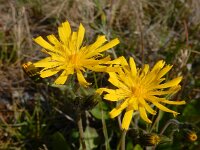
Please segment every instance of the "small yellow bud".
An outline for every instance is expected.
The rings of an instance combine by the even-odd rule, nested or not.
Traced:
[[[195,131],[189,130],[184,130],[185,135],[184,133],[185,136],[183,137],[187,138],[185,139],[191,142],[195,142],[198,138],[198,137]]]
[[[34,66],[32,62],[28,62],[23,64],[22,63],[22,67],[24,71],[26,74],[27,75],[33,80],[36,82],[41,82],[42,80],[42,78],[40,76],[39,69]]]
[[[151,133],[149,134],[145,134],[140,137],[140,143],[144,146],[154,146],[158,144],[159,144],[159,143],[161,140],[160,136],[156,134]]]

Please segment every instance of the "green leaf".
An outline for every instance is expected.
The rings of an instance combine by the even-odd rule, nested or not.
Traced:
[[[193,122],[195,121],[196,122],[200,121],[199,116],[200,116],[200,112],[198,106],[199,108],[200,102],[200,101],[196,100],[191,100],[191,102],[186,105],[182,114],[183,117],[187,120]]]
[[[67,143],[64,137],[60,132],[57,132],[53,134],[51,138],[52,142],[51,145],[52,143],[52,150],[70,150],[70,147]]]
[[[94,108],[90,111],[92,115],[96,118],[101,120],[102,118],[102,114],[103,116],[103,117],[105,120],[110,118],[107,110],[107,105],[104,103],[102,102],[100,103]],[[103,114],[102,112],[103,110]]]
[[[130,141],[127,141],[126,148],[126,150],[133,150],[133,144],[132,140],[128,140]]]
[[[98,136],[98,134],[95,128],[90,128],[92,127],[87,126],[85,130],[84,135],[85,140],[86,148],[91,150],[97,147],[98,146],[94,144],[95,137],[96,139]]]
[[[143,149],[138,143],[134,148],[133,150],[143,150]]]

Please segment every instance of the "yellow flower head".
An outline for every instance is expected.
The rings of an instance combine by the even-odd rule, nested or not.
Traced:
[[[119,43],[118,39],[113,40],[108,43],[104,44],[107,40],[106,40],[105,36],[98,36],[97,40],[92,44],[88,46],[82,45],[83,41],[85,32],[85,28],[84,28],[81,23],[77,32],[72,32],[70,25],[66,20],[59,28],[58,26],[58,30],[59,40],[53,35],[48,35],[47,38],[49,42],[45,40],[40,36],[34,39],[35,42],[44,48],[41,50],[49,56],[35,63],[34,62],[35,67],[40,67],[44,68],[40,72],[40,76],[43,78],[49,77],[56,74],[61,71],[63,72],[59,76],[55,81],[55,84],[64,84],[70,74],[77,74],[77,78],[80,84],[84,86],[88,86],[89,84],[85,79],[82,73],[88,69],[94,71],[104,71],[108,69],[104,64],[110,60],[109,56],[103,58],[101,53],[113,47]]]
[[[143,69],[137,69],[133,58],[130,58],[129,65],[124,57],[124,60],[123,64],[127,64],[121,68],[118,72],[113,72],[109,73],[109,79],[108,81],[118,88],[115,89],[101,88],[96,91],[101,94],[104,91],[108,93],[104,95],[104,99],[111,101],[116,101],[120,104],[110,112],[111,119],[117,116],[126,108],[126,111],[123,118],[122,125],[122,129],[128,129],[132,118],[133,112],[138,110],[142,119],[151,124],[151,120],[147,117],[147,112],[153,115],[157,112],[151,108],[151,103],[155,106],[164,111],[172,113],[176,116],[178,113],[165,107],[163,104],[169,104],[180,105],[185,104],[185,101],[173,101],[167,100],[166,96],[170,96],[177,92],[180,88],[179,84],[183,77],[178,77],[164,83],[165,79],[163,76],[173,67],[169,65],[164,66],[165,62],[161,60],[157,62],[155,66],[150,70],[148,65],[146,64]]]

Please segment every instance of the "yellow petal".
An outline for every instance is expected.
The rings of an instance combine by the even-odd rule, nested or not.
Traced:
[[[72,53],[69,55],[72,55],[78,52],[79,48],[78,50],[76,45],[77,41],[77,32],[73,32],[69,43],[68,44],[70,53]]]
[[[157,62],[154,66],[152,70],[152,72],[156,71],[157,70],[161,70],[159,69],[163,68],[164,64],[165,66],[165,61],[161,60]]]
[[[148,116],[147,116],[145,108],[141,106],[139,106],[139,110],[141,118],[148,123],[152,123],[152,121],[148,119]]]
[[[134,84],[134,82],[133,82],[131,77],[129,75],[125,74],[119,74],[119,76],[118,76],[120,81],[121,81],[124,83],[122,84],[126,86],[124,86],[119,87],[125,90],[130,91],[131,91],[131,88]]]
[[[111,61],[107,62],[107,64],[116,64],[124,66],[128,66],[128,64],[124,56],[120,56],[122,57],[119,57]]]
[[[159,90],[161,91],[152,91],[148,92],[148,95],[163,95],[170,94],[170,95],[175,93],[179,91],[181,87],[179,86],[181,85],[176,85],[178,86],[171,87],[170,89],[163,91]]]
[[[52,60],[52,61],[57,62],[65,62],[66,60],[66,58],[60,55],[57,55],[55,54],[51,56]]]
[[[165,101],[160,101],[160,102],[168,104],[177,105],[182,105],[187,103],[184,101],[176,101],[164,100]]]
[[[51,51],[55,51],[53,46],[50,44],[40,36],[36,38],[35,37],[34,41],[41,46],[46,49],[50,50]]]
[[[146,99],[152,103],[155,102],[160,102],[162,100],[167,100],[164,98],[160,98],[153,95],[148,95],[144,98]]]
[[[116,101],[121,100],[127,97],[126,93],[124,92],[122,91],[124,90],[118,89],[117,90],[109,91],[109,94],[106,94],[104,97],[104,99],[111,101]]]
[[[57,52],[56,48],[54,46],[55,50],[56,51],[50,51],[43,48],[42,50],[41,48],[41,52],[43,52],[43,53],[51,56],[56,54]]]
[[[116,73],[112,72],[110,72],[109,75],[110,76],[108,80],[108,81],[114,85],[115,86],[119,88],[128,89],[128,87],[121,82],[119,80]]]
[[[100,94],[101,96],[103,92],[108,90],[108,91],[113,89],[104,88],[100,88],[96,90],[96,93]]]
[[[51,57],[47,57],[43,59],[41,59],[41,60],[34,63],[34,66],[37,67],[46,67],[42,64],[50,61],[51,61]]]
[[[112,89],[104,88],[100,88],[96,90],[99,94],[103,94],[101,93],[106,92],[110,94],[111,93],[116,93],[116,90]]]
[[[113,66],[115,67],[109,66],[111,67],[106,67],[104,72],[110,73],[111,72],[117,72],[120,68],[120,66]]]
[[[171,93],[177,93],[181,88],[181,86],[179,85],[175,86],[174,86],[169,89],[169,91],[174,91]]]
[[[149,70],[149,65],[147,63],[146,65],[145,63],[144,68],[142,71],[142,72],[145,76],[148,72]]]
[[[172,67],[172,65],[168,65],[166,66],[158,73],[157,78],[160,78],[164,76]]]
[[[161,110],[167,112],[172,113],[176,115],[180,113],[174,112],[176,111],[171,110],[157,102],[153,102],[153,104]]]
[[[63,43],[63,44],[67,44],[70,36],[71,36],[71,29],[70,25],[68,21],[67,21],[63,23],[62,24],[59,28],[58,26],[58,32],[60,39]]]
[[[131,74],[133,75],[134,78],[137,74],[137,70],[135,62],[133,58],[131,57],[130,56],[129,62],[131,70]]]
[[[91,51],[95,50],[101,46],[101,45],[107,41],[105,37],[106,36],[98,36],[95,42],[88,47],[89,50]]]
[[[145,64],[143,70],[142,68],[141,72],[139,76],[139,80],[141,80],[141,82],[145,81],[146,79],[146,74],[148,73],[149,69],[149,65]]]
[[[130,105],[135,109],[133,110],[138,110],[138,103],[137,98],[133,97],[131,97],[129,101],[130,104],[128,105]]]
[[[80,24],[78,32],[77,43],[77,49],[79,49],[82,44],[84,38],[85,30],[85,29],[82,24]]]
[[[71,38],[71,42],[76,42],[77,40],[78,33],[77,32],[73,32]]]
[[[85,79],[82,73],[80,72],[82,71],[77,70],[77,78],[79,82],[82,86],[86,87],[92,83],[88,83]]]
[[[155,113],[157,112],[153,110],[146,102],[143,98],[138,98],[138,100],[147,111],[153,115],[157,114]]]
[[[131,120],[132,120],[133,110],[129,109],[131,110],[127,110],[124,115],[122,122],[122,129],[128,130]]]
[[[60,71],[61,70],[56,70],[50,69],[48,70],[42,71],[40,72],[40,76],[43,78],[49,77],[53,75],[54,75]]]
[[[126,108],[128,104],[126,100],[123,101],[125,102],[123,102],[118,106],[115,108],[109,113],[111,118],[113,118],[119,115],[122,111],[122,110]]]
[[[87,47],[84,52],[84,57],[86,58],[90,58],[98,54],[99,52],[95,50],[98,48],[104,43],[107,41],[105,37],[106,36],[98,36],[97,40],[92,44],[88,46]]]
[[[92,66],[92,67],[96,65],[102,64],[106,64],[109,60],[110,62],[111,57],[110,59],[110,56],[107,56],[107,57],[100,59],[96,60],[93,58],[87,59],[82,62],[82,64],[83,62],[85,66],[89,65],[87,66]],[[106,66],[104,65],[104,67],[108,67]]]
[[[150,87],[152,89],[153,89],[155,88],[151,85],[158,85],[159,83],[157,80],[157,71],[156,73],[151,71],[152,72],[147,73],[149,74],[145,76],[146,77],[142,79],[143,84],[147,86],[145,87],[148,88]]]
[[[117,38],[113,40],[104,45],[96,50],[98,52],[102,52],[107,50],[117,45],[118,43],[119,45],[119,40]]]
[[[51,43],[55,45],[60,44],[60,43],[57,38],[53,35],[48,35],[47,38]]]
[[[114,68],[110,67],[112,68],[109,67],[108,69],[106,66],[95,65],[97,66],[91,66],[87,65],[89,66],[83,66],[86,68],[95,72],[107,72],[107,69],[113,70],[112,69]]]
[[[104,97],[105,100],[114,101],[118,101],[123,99],[125,97],[123,97],[119,95],[114,94],[113,92],[113,94],[109,93],[111,94],[106,94]]]
[[[50,68],[54,68],[60,66],[60,62],[40,62],[33,64],[37,67],[45,67],[44,71],[45,70]]]
[[[119,114],[123,111],[115,108],[113,109],[111,109],[113,110],[109,113],[111,118],[114,118],[119,115]]]
[[[56,79],[54,83],[59,85],[60,83],[61,85],[65,84],[66,81],[68,77],[68,73],[67,75],[65,69],[60,76]]]
[[[161,84],[155,87],[155,88],[159,89],[163,88],[167,88],[171,87],[176,86],[181,82],[182,78],[183,77],[178,77],[176,78],[171,80],[163,84]]]

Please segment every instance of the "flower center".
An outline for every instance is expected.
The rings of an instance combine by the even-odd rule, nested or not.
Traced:
[[[71,54],[73,55],[69,55],[71,56],[69,57],[71,65],[75,67],[73,68],[77,68],[79,63],[78,64],[79,60],[78,55],[76,54]]]
[[[151,142],[153,145],[157,145],[160,141],[160,137],[156,135],[155,135],[151,137]]]
[[[78,55],[76,53],[74,54],[69,55],[65,62],[66,67],[68,68],[68,67],[72,69],[76,69],[74,70],[79,69],[79,63],[80,65]]]
[[[191,133],[191,136],[190,134],[189,138],[191,141],[196,141],[197,139],[197,135],[195,133]]]
[[[136,85],[136,86],[132,88],[132,92],[135,97],[143,97],[145,95],[146,91],[146,90],[143,86],[139,85]]]
[[[77,55],[76,54],[72,54],[71,57],[71,62],[74,64],[78,63],[77,62]]]

